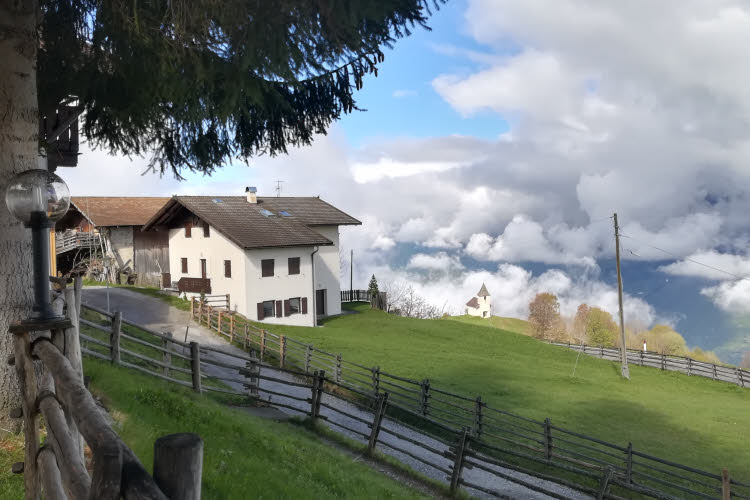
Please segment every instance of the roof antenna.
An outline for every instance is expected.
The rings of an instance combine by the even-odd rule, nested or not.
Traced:
[[[282,188],[282,183],[285,181],[281,180],[276,180],[276,189],[275,187],[276,192],[276,196],[279,197],[281,196]]]

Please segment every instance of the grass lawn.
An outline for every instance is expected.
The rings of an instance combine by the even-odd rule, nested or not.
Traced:
[[[629,442],[638,450],[717,473],[727,466],[736,479],[750,481],[750,390],[726,383],[631,365],[631,381],[624,381],[619,375],[619,364],[580,355],[574,378],[572,372],[578,353],[561,347],[552,346],[520,334],[452,319],[424,320],[398,317],[371,310],[366,304],[352,306],[361,313],[328,319],[322,328],[272,326],[271,331],[313,344],[322,349],[343,354],[343,358],[370,366],[378,365],[385,371],[419,380],[429,378],[433,386],[470,396],[480,396],[492,406],[539,420],[550,417],[553,424],[624,446]]]
[[[531,335],[531,328],[528,321],[516,318],[493,316],[489,318],[483,318],[475,316],[465,315],[455,316],[450,317],[450,320],[463,322],[469,324],[484,326],[490,326],[511,332],[527,335]]]
[[[204,439],[203,499],[277,498],[426,498],[421,494],[378,473],[348,456],[320,442],[314,434],[302,427],[265,420],[222,405],[208,397],[197,395],[190,390],[99,361],[85,358],[85,373],[90,376],[92,391],[101,396],[117,423],[116,430],[141,460],[148,471],[152,471],[153,443],[159,436],[179,432],[196,432]],[[23,498],[23,476],[9,474],[11,462],[21,459],[23,437],[13,437],[0,442],[0,495],[3,499]]]

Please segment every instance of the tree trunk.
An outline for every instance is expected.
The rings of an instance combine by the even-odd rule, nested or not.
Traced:
[[[0,0],[0,256],[0,352],[0,428],[9,429],[13,425],[9,420],[9,410],[20,405],[16,376],[13,368],[6,363],[13,350],[13,342],[7,328],[11,322],[22,319],[30,313],[32,302],[32,269],[30,232],[10,214],[4,202],[4,195],[9,180],[14,174],[37,167],[39,122],[36,83],[36,62],[37,48],[36,31],[37,1]]]

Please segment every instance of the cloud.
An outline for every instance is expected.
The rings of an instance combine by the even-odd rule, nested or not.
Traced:
[[[697,277],[715,280],[726,280],[730,277],[730,273],[735,276],[750,277],[750,260],[749,256],[721,253],[713,250],[711,251],[697,252],[689,255],[686,259],[663,266],[658,269],[669,274],[676,275]]]
[[[725,282],[716,286],[704,288],[701,293],[709,298],[719,307],[723,310],[735,314],[743,314],[750,313],[750,280],[737,280],[739,281]]]
[[[390,158],[380,158],[377,162],[371,163],[356,162],[352,164],[351,169],[355,182],[362,183],[374,182],[386,177],[390,178],[414,176],[414,175],[433,172],[441,172],[461,166],[455,162],[432,162],[428,161],[416,162],[403,162],[394,160]]]
[[[393,97],[399,99],[416,96],[417,92],[415,90],[407,89],[398,89],[393,92]]]
[[[439,252],[435,254],[428,254],[420,253],[412,255],[406,267],[408,269],[418,269],[430,271],[441,271],[445,272],[452,271],[461,270],[465,268],[457,255],[450,255],[445,252]]]

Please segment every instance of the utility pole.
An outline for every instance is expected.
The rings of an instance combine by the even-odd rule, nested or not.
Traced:
[[[352,248],[350,255],[350,299],[353,300],[353,250]]]
[[[627,356],[627,351],[625,330],[623,308],[623,297],[622,299],[623,290],[620,261],[619,227],[617,215],[615,212],[613,217],[614,221],[615,242],[616,250],[616,261],[618,288],[619,313],[621,340],[621,372],[623,377],[630,380]]]

